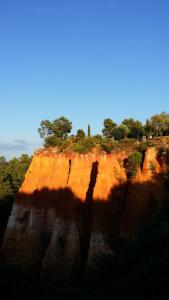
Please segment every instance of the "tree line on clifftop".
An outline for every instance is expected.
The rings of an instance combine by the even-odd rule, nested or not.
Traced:
[[[120,146],[119,142],[130,145],[135,144],[141,141],[145,141],[149,140],[154,137],[165,136],[169,136],[169,113],[163,112],[159,114],[156,114],[147,119],[145,124],[144,124],[138,120],[134,120],[133,118],[125,118],[120,124],[116,124],[111,118],[104,119],[103,124],[102,134],[92,135],[90,125],[88,125],[87,135],[83,129],[78,129],[75,135],[71,134],[72,126],[72,122],[64,116],[59,117],[53,121],[45,120],[42,121],[38,130],[40,136],[44,141],[44,148],[53,147],[57,147],[61,151],[70,150],[81,153],[85,153],[91,151],[92,148],[99,145],[102,151],[110,152],[114,150]]]

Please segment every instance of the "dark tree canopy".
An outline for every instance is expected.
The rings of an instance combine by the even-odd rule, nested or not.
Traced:
[[[110,138],[114,137],[113,136],[114,129],[116,126],[117,125],[112,119],[108,118],[103,120],[105,121],[103,122],[104,126],[103,131],[102,129],[103,136]]]
[[[130,118],[128,119],[124,119],[122,122],[122,124],[127,126],[129,130],[128,136],[129,138],[133,138],[138,139],[142,137],[144,133],[144,129],[142,123],[140,121],[136,120],[132,119],[134,118]]]
[[[114,135],[115,140],[120,140],[126,138],[129,132],[129,130],[127,126],[123,124],[120,125],[114,128],[113,133],[113,137]]]
[[[77,140],[84,140],[86,137],[86,135],[83,129],[78,129],[77,132],[76,136]]]
[[[0,157],[0,198],[1,198],[7,195],[10,195],[17,192],[24,179],[24,176],[27,169],[28,168],[31,161],[31,156],[30,158],[27,154],[23,154],[18,158],[14,158],[8,161],[6,161],[4,157]]]
[[[67,138],[72,129],[72,122],[67,119],[67,118],[63,116],[59,118],[51,122],[52,121],[47,120],[43,120],[40,125],[42,126],[38,129],[40,136],[40,137],[44,139],[45,145],[47,144],[49,146],[55,146],[57,143],[57,139],[59,139],[63,140]]]
[[[169,113],[163,112],[159,114],[156,114],[150,117],[150,119],[147,119],[146,122],[145,129],[146,133],[150,134],[154,136],[158,136],[167,135],[169,134]]]
[[[53,134],[52,126],[52,122],[51,122],[48,120],[43,120],[40,125],[42,127],[38,128],[38,132],[39,132],[41,138],[47,138],[45,137],[49,136]]]
[[[92,136],[91,135],[91,128],[89,123],[88,125],[88,137]]]

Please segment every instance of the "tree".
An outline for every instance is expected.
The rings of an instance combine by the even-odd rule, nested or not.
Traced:
[[[38,128],[38,132],[39,132],[41,138],[45,138],[53,134],[52,124],[53,123],[48,120],[43,120],[40,125],[42,127]]]
[[[150,121],[149,120],[148,118],[146,121],[146,123],[144,127],[144,131],[146,136],[152,136],[154,133],[153,127]]]
[[[102,129],[103,136],[107,137],[108,138],[112,138],[113,136],[114,130],[117,124],[111,119],[110,118],[104,119],[103,125],[104,123],[104,126],[103,131]]]
[[[16,193],[21,185],[24,179],[24,176],[30,164],[32,157],[30,157],[26,154],[22,154],[19,158],[15,158],[15,157],[9,161],[6,170],[6,179],[9,183],[12,191],[14,193]]]
[[[77,140],[84,140],[86,137],[86,135],[83,129],[78,129],[77,132],[76,136]]]
[[[123,124],[120,125],[114,128],[113,133],[113,137],[114,135],[115,140],[118,140],[126,138],[129,132],[129,130],[127,126]]]
[[[129,138],[133,138],[138,139],[142,137],[144,133],[144,128],[141,122],[137,120],[132,119],[134,118],[130,118],[128,119],[124,119],[122,122],[122,124],[127,126],[129,130],[128,136]]]
[[[91,128],[89,123],[88,125],[88,137],[92,136],[91,135]]]
[[[24,154],[19,157],[21,158],[14,158],[10,160],[7,162],[4,157],[0,157],[0,198],[2,198],[6,196],[11,195],[17,192],[24,179],[24,176],[28,168],[32,158],[27,155],[28,154]]]
[[[59,118],[51,122],[52,121],[47,120],[43,120],[40,125],[41,126],[38,130],[39,133],[41,138],[43,138],[45,143],[43,144],[50,146],[55,146],[57,143],[57,139],[59,139],[63,140],[67,139],[69,133],[71,132],[72,128],[72,122],[67,119],[67,118],[63,116]]]
[[[7,170],[8,164],[6,160],[5,161],[5,157],[1,156],[0,159],[0,199],[2,199],[5,195],[13,193],[12,192],[10,185],[10,184],[7,179]]]
[[[155,136],[169,135],[169,113],[163,112],[162,113],[153,115],[151,118],[146,121],[145,130],[147,134],[151,134]]]

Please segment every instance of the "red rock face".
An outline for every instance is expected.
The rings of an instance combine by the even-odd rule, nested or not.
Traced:
[[[9,220],[2,249],[4,264],[18,265],[23,273],[27,272],[36,276],[40,275],[42,279],[55,280],[76,275],[95,264],[97,256],[108,255],[114,255],[114,244],[120,235],[131,238],[149,215],[153,213],[152,207],[154,203],[158,204],[164,193],[164,185],[163,181],[164,165],[162,167],[156,157],[158,152],[152,148],[145,153],[142,171],[138,170],[137,175],[128,183],[126,172],[123,166],[123,161],[126,157],[125,153],[117,155],[96,154],[92,153],[83,155],[77,154],[57,154],[54,149],[49,151],[43,150],[36,153],[28,170],[13,207],[12,213]]]
[[[121,225],[120,231],[122,236],[128,238],[134,237],[136,232],[144,222],[148,218],[159,210],[161,202],[160,200],[164,197],[165,192],[164,179],[164,174],[166,171],[165,167],[160,165],[157,158],[158,151],[154,148],[148,148],[145,154],[142,170],[138,168],[137,174],[131,180],[128,187],[128,191],[126,201],[126,207],[124,212],[122,216]]]

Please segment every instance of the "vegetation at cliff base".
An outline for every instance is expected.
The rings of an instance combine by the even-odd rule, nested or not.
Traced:
[[[28,154],[23,154],[18,158],[14,157],[14,158],[8,161],[2,155],[0,158],[0,246],[2,241],[3,235],[5,230],[9,215],[10,215],[15,195],[16,194],[24,179],[24,176],[28,168],[32,158],[27,155]]]
[[[0,158],[0,198],[3,198],[4,196],[11,195],[15,194],[18,190],[22,183],[24,179],[24,176],[29,165],[31,161],[31,156],[30,158],[27,154],[23,154],[18,158],[14,157],[14,158],[8,161],[2,155]]]

